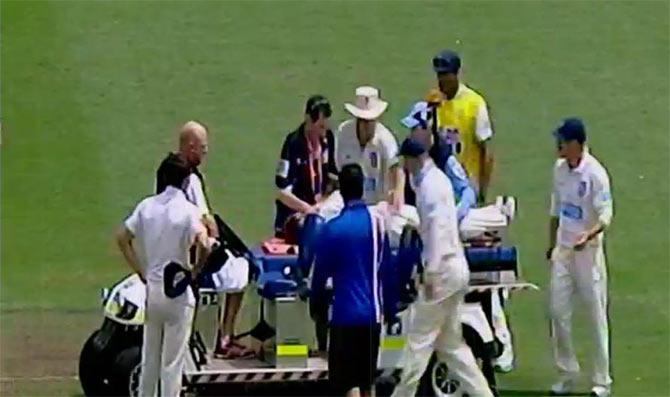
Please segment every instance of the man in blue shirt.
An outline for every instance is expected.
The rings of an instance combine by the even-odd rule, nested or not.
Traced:
[[[330,324],[329,365],[329,378],[334,389],[333,394],[351,396],[370,395],[374,381],[382,320],[384,314],[392,315],[392,304],[382,299],[382,284],[385,298],[390,297],[392,270],[388,268],[389,250],[382,217],[363,203],[363,172],[359,164],[350,164],[343,167],[339,176],[340,191],[346,206],[340,214],[325,225],[319,238],[312,280],[311,309],[319,306],[327,298],[326,285],[327,278],[332,278],[334,297]],[[317,311],[312,310],[313,317]]]

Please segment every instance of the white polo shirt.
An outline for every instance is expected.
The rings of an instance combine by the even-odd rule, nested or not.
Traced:
[[[613,203],[611,193],[609,177],[606,170],[597,159],[587,152],[585,152],[578,167],[571,169],[565,159],[560,159],[555,163],[552,190],[550,215],[559,218],[559,226],[557,234],[557,244],[570,248],[574,247],[579,234],[593,228],[598,221],[607,227],[610,223],[613,213]],[[591,240],[589,244],[596,245],[602,243],[603,233],[600,233],[597,237]]]
[[[206,231],[201,221],[202,211],[186,199],[184,192],[169,185],[162,193],[147,198],[140,202],[132,213],[124,222],[125,226],[134,236],[133,246],[144,269],[145,276],[148,282],[155,283],[162,283],[164,268],[170,262],[176,262],[182,264],[185,268],[190,268],[189,259],[189,249],[193,244],[198,233]]]
[[[356,163],[362,167],[365,178],[363,199],[368,204],[374,204],[387,199],[391,184],[390,168],[398,164],[399,160],[398,154],[399,150],[397,142],[391,131],[380,122],[376,122],[374,137],[362,149],[356,133],[356,119],[344,121],[339,127],[335,139],[335,148],[336,165],[339,170],[347,164]]]

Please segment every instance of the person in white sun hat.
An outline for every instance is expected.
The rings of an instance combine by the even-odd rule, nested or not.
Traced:
[[[404,200],[404,172],[399,165],[398,144],[392,132],[378,120],[388,107],[388,102],[382,100],[378,89],[370,86],[362,86],[355,89],[356,100],[354,104],[345,103],[344,107],[354,118],[343,122],[339,127],[335,139],[336,164],[339,169],[348,164],[355,163],[360,165],[364,173],[364,201],[368,204],[376,204],[382,201],[387,201],[392,204],[394,208],[400,208]]]

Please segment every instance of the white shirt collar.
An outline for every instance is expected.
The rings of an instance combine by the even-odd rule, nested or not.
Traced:
[[[375,127],[373,137],[368,141],[364,147],[365,148],[371,145],[374,146],[378,145],[379,138],[381,126],[381,123],[377,120],[375,120]],[[352,119],[353,127],[352,129],[353,133],[353,139],[358,143],[360,148],[360,142],[358,136],[356,119]]]
[[[163,192],[162,191],[161,196],[164,196],[170,198],[180,195],[184,196],[185,198],[185,194],[184,191],[173,186],[167,186]]]

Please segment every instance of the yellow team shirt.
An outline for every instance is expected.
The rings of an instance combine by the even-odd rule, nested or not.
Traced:
[[[442,99],[437,111],[438,134],[443,141],[452,146],[452,151],[465,169],[475,188],[479,191],[479,180],[481,167],[484,167],[480,143],[485,141],[492,137],[493,133],[485,100],[481,95],[464,84],[460,84],[456,95],[450,100]]]

